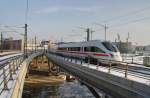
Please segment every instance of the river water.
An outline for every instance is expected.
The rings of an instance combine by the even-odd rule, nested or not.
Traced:
[[[22,98],[96,98],[93,95],[85,85],[81,85],[76,79],[74,81],[74,79],[69,82],[65,81],[67,80],[66,75],[63,71],[58,73],[57,75],[54,75],[52,68],[50,74],[48,70],[49,70],[48,63],[40,63],[36,65],[37,64],[33,61],[31,65],[30,64],[29,76],[30,77],[26,78],[24,87],[23,91]],[[44,60],[48,60],[46,58],[46,56]],[[39,67],[36,67],[37,66]]]
[[[25,86],[24,89],[23,93],[22,98],[95,98],[86,86],[82,85],[76,80],[75,80],[71,82],[66,82],[66,81],[62,84],[50,86],[45,86],[41,85],[40,87],[40,85],[35,87],[36,86],[29,85],[31,86]]]

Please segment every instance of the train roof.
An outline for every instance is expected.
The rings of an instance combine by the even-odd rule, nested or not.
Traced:
[[[65,47],[63,48],[68,47],[79,47],[92,46],[96,46],[102,44],[100,43],[105,41],[97,40],[91,40],[91,41],[77,42],[71,42],[60,44],[59,43],[58,47]]]

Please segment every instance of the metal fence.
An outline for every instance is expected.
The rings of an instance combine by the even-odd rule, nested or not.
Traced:
[[[11,57],[1,60],[0,61],[0,93],[1,95],[4,90],[9,90],[8,86],[8,82],[13,80],[13,75],[15,75],[18,70],[18,69],[23,61],[25,59],[23,57],[25,56],[21,54],[16,56]]]
[[[117,61],[105,59],[100,59],[98,63],[97,61],[97,64],[93,66],[96,66],[97,68],[99,67],[109,70],[107,71],[110,75],[111,71],[119,72],[117,73],[124,74],[124,78],[126,78],[127,80],[128,76],[128,75],[144,79],[148,81],[148,84],[150,84],[150,68],[145,67],[133,66],[129,65],[132,63],[127,62]],[[85,60],[81,58],[77,58],[65,55],[60,55],[59,53],[49,52],[53,55],[60,58],[60,57],[64,59],[63,60],[74,63],[83,65],[83,63],[87,65],[92,65],[94,64],[90,64],[90,63],[89,59],[88,62],[85,63]],[[143,64],[139,64],[135,63],[138,65],[142,65]],[[132,64],[134,64],[133,62]]]

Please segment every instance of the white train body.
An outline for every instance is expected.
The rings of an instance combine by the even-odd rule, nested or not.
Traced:
[[[58,46],[58,48],[57,52],[67,55],[69,55],[79,57],[83,57],[85,58],[89,56],[94,58],[100,61],[103,59],[108,60],[118,61],[122,61],[122,58],[119,51],[118,51],[117,47],[110,42],[106,41],[94,40],[90,41],[84,42],[72,42],[61,44]]]

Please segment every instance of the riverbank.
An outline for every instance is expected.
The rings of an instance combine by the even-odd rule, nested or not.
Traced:
[[[65,80],[65,76],[64,75],[54,76],[45,76],[33,75],[31,76],[25,80],[25,86],[35,86],[35,87],[43,85],[44,86],[51,86],[56,85],[63,84]]]

